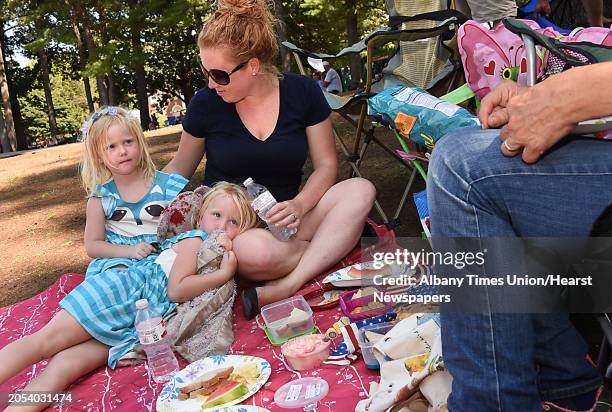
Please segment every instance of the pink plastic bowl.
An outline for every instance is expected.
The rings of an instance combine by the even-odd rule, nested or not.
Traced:
[[[320,334],[312,334],[310,335],[305,335],[293,338],[281,346],[281,350],[285,358],[289,364],[294,370],[301,371],[316,368],[329,357],[330,347],[330,341],[323,341],[324,335]]]

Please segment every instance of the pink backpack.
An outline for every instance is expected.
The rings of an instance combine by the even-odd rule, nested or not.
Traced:
[[[470,87],[479,98],[483,98],[488,92],[504,79],[513,80],[523,85],[527,85],[527,67],[523,42],[521,38],[506,28],[503,24],[499,24],[495,29],[490,29],[470,19],[458,29],[458,44],[467,82]],[[606,46],[612,46],[612,32],[609,28],[594,27],[583,29],[577,29],[568,36],[564,36],[550,28],[541,28],[533,20],[519,20],[535,31],[549,37],[556,38],[563,42],[588,42]],[[537,78],[541,79],[545,71],[549,71],[549,51],[541,46],[536,46],[537,64]]]

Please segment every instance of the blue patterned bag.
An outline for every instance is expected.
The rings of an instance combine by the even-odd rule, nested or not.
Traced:
[[[383,91],[368,100],[368,114],[373,115],[381,115],[385,122],[395,127],[401,135],[431,150],[436,141],[449,132],[457,128],[480,125],[477,117],[461,107],[447,102],[433,96],[421,89],[413,87],[396,86]]]

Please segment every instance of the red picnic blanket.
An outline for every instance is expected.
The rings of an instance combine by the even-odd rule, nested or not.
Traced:
[[[379,380],[378,371],[368,370],[361,358],[347,366],[325,365],[318,369],[297,373],[290,372],[283,363],[280,348],[272,346],[255,320],[247,321],[242,314],[241,302],[238,298],[234,310],[234,324],[235,338],[230,354],[259,356],[271,363],[272,371],[269,381],[253,396],[242,403],[261,406],[272,411],[283,411],[274,402],[274,393],[280,386],[298,377],[319,376],[329,383],[329,394],[319,403],[321,410],[353,410],[358,401],[367,397],[370,382]],[[72,397],[71,404],[53,405],[50,410],[72,411],[81,410],[95,411],[111,409],[137,411],[154,411],[157,397],[163,386],[154,382],[149,376],[144,364],[131,366],[112,369],[107,367],[101,368],[79,380],[68,389]],[[84,279],[82,274],[69,273],[64,275],[42,293],[27,300],[0,309],[0,348],[43,327],[59,309],[59,301]],[[34,377],[38,376],[47,364],[46,359],[30,367],[0,386],[0,394],[7,394],[24,388]],[[329,309],[314,312],[314,320],[319,329],[323,332],[343,315],[337,306]],[[362,251],[358,247],[329,272],[362,261]],[[321,287],[322,274],[298,293],[303,294]],[[377,231],[380,238],[393,241],[393,233],[379,227]],[[188,364],[179,356],[180,368]]]

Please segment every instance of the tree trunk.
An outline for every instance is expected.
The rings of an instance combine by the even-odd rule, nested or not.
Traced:
[[[117,104],[117,99],[115,83],[113,74],[109,73],[107,76],[108,93],[108,97],[109,105],[116,106]]]
[[[148,130],[149,126],[149,113],[148,100],[146,76],[143,59],[137,58],[134,64],[134,68],[136,79],[136,88],[138,105],[140,114],[141,124],[143,130]],[[142,46],[140,36],[139,37],[140,30],[134,30],[132,33],[132,44],[133,54],[136,56],[142,56]]]
[[[16,93],[10,93],[10,99],[12,110],[12,114],[14,125],[17,142],[17,146],[18,150],[25,150],[28,148],[29,142],[28,136],[26,135],[25,130],[23,124],[23,120],[20,109],[20,104]],[[5,75],[8,86],[10,90],[14,90],[10,71],[7,71]]]
[[[73,13],[77,20],[81,22],[83,29],[83,35],[87,48],[89,62],[94,62],[97,57],[95,43],[89,27],[89,19],[87,12],[83,3],[79,1],[74,2],[76,3],[72,3]],[[96,83],[100,100],[99,102],[100,106],[108,105],[108,93],[104,81],[104,77],[101,73],[96,76]],[[93,107],[93,100],[90,109],[90,111]]]
[[[89,112],[92,113],[96,110],[95,109],[93,102],[89,80],[85,72],[87,63],[87,53],[84,46],[82,39],[81,34],[76,18],[76,14],[72,12],[72,16],[71,16],[73,29],[76,39],[77,46],[79,57],[79,64],[81,71],[88,106]]]
[[[7,136],[4,120],[4,116],[3,115],[4,114],[0,115],[0,153],[4,153],[11,152],[11,146]]]
[[[103,74],[96,74],[96,82],[98,90],[100,101],[100,106],[108,106],[109,102],[108,95],[108,91],[105,83]],[[86,44],[89,51],[90,60],[97,58],[95,42],[93,40],[92,34],[87,25],[85,25],[83,29]]]
[[[279,0],[274,2],[274,8],[275,16],[277,20],[276,27],[277,33],[279,40],[279,44],[287,40],[287,36],[285,20],[286,13],[283,5],[281,1]],[[282,69],[283,72],[289,72],[291,69],[291,54],[286,48],[281,45],[280,48],[280,53]]]
[[[84,75],[83,78],[83,83],[85,91],[88,108],[90,114],[94,112],[95,110],[89,79],[89,78]]]
[[[41,71],[43,87],[47,106],[51,138],[53,140],[57,140],[57,126],[55,113],[52,95],[50,77],[50,73],[48,61],[48,57],[45,49],[43,47],[38,53],[41,65]]]
[[[358,24],[356,6],[356,2],[353,0],[347,0],[345,4],[347,12],[346,20],[347,36],[348,44],[351,45],[359,41]],[[349,87],[351,90],[355,89],[359,86],[361,79],[361,60],[359,54],[355,54],[350,56],[351,74],[351,81]]]
[[[144,17],[139,0],[129,0],[128,3],[132,12],[136,18],[130,27],[131,31],[132,58],[132,65],[134,70],[136,81],[136,88],[137,98],[142,130],[149,130],[150,116],[148,104],[147,84],[145,71],[143,50],[141,40],[141,35],[143,28]]]
[[[114,77],[112,73],[113,69],[113,62],[111,57],[109,63],[109,70],[106,74],[105,78],[106,80],[108,105],[116,106],[117,102],[116,90],[115,86]],[[107,33],[106,23],[107,19],[106,11],[103,3],[97,1],[96,6],[96,10],[99,16],[99,31],[101,40],[104,45],[108,45],[110,40]]]
[[[6,74],[2,47],[0,47],[0,92],[2,96],[4,115],[4,119],[9,147],[3,147],[3,151],[13,151],[17,150],[17,141],[14,124],[12,113],[12,109],[10,101],[10,94],[8,84],[6,80]],[[2,28],[3,24],[0,24],[0,28]]]
[[[189,83],[185,82],[187,83],[183,83],[179,84],[179,87],[183,96],[182,98],[186,105],[190,102],[195,93],[194,89],[190,82]]]
[[[140,115],[141,123],[143,130],[148,130],[149,126],[149,115],[148,99],[146,77],[144,65],[143,61],[138,61],[135,65],[136,84],[137,98]],[[141,40],[137,39],[139,45]]]

